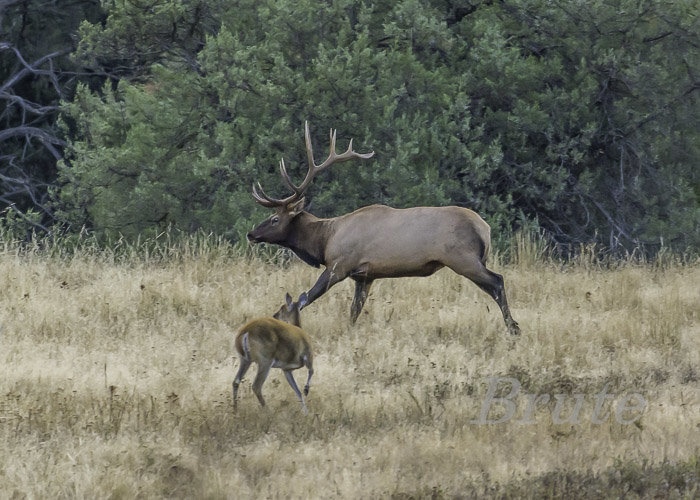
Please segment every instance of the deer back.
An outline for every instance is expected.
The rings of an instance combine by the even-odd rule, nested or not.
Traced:
[[[251,361],[258,362],[265,360],[273,359],[286,364],[295,363],[305,355],[310,358],[310,340],[306,333],[298,327],[274,318],[258,318],[247,323],[239,330],[235,342],[235,346],[239,355],[243,357],[250,357]],[[244,345],[244,337],[247,333],[247,353]]]

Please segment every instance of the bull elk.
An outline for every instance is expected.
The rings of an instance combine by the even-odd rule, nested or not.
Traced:
[[[237,395],[240,382],[253,362],[258,365],[257,373],[253,383],[253,390],[263,408],[266,404],[262,394],[262,387],[272,367],[282,369],[289,384],[297,395],[305,415],[307,410],[304,399],[293,377],[292,370],[307,366],[308,376],[303,395],[308,395],[313,369],[313,358],[308,335],[301,329],[300,310],[307,302],[307,296],[304,292],[297,302],[293,302],[291,296],[287,293],[286,302],[272,318],[259,318],[249,322],[239,329],[234,343],[240,359],[240,366],[233,382],[233,399],[234,411],[237,407]]]
[[[330,130],[330,155],[320,166],[315,163],[307,121],[305,125],[305,139],[309,170],[301,184],[297,187],[288,176],[283,158],[280,163],[280,171],[284,183],[293,193],[286,198],[276,199],[266,195],[259,182],[252,190],[253,197],[261,205],[276,210],[273,214],[247,234],[248,241],[255,243],[263,242],[276,244],[290,249],[306,263],[315,267],[322,265],[326,268],[308,293],[308,306],[335,284],[349,277],[355,281],[355,291],[351,309],[351,322],[355,322],[363,307],[373,281],[377,279],[431,275],[444,266],[469,279],[494,299],[500,308],[506,325],[512,335],[519,335],[520,329],[509,310],[502,276],[489,270],[485,265],[490,248],[490,227],[480,216],[470,209],[454,206],[397,209],[382,205],[365,206],[351,213],[328,219],[321,219],[304,210],[304,194],[314,177],[320,172],[333,164],[354,159],[369,159],[375,152],[361,154],[353,151],[351,139],[348,150],[341,154],[335,153],[336,131]]]

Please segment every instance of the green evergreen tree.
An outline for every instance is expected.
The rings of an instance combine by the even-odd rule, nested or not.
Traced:
[[[250,184],[259,180],[271,195],[285,195],[276,165],[283,156],[294,178],[302,177],[307,166],[302,133],[304,120],[309,120],[317,158],[328,152],[327,129],[338,128],[339,149],[352,137],[357,151],[375,150],[375,159],[336,166],[317,178],[307,197],[310,209],[319,216],[337,215],[373,202],[397,206],[458,204],[478,210],[492,225],[497,239],[524,225],[539,225],[561,244],[600,240],[617,250],[642,246],[653,252],[661,242],[681,249],[699,246],[698,180],[697,31],[692,23],[697,9],[692,1],[555,2],[540,0],[462,3],[434,2],[275,1],[203,2],[159,0],[151,6],[115,1],[105,24],[82,24],[79,60],[111,75],[107,85],[98,88],[82,87],[75,100],[64,105],[73,154],[61,167],[62,183],[58,198],[64,220],[102,231],[134,235],[172,225],[187,230],[202,228],[239,237],[266,213],[250,197]]]

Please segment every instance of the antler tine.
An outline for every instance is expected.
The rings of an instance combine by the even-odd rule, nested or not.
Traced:
[[[289,175],[286,170],[286,166],[285,165],[283,157],[280,161],[280,171],[285,185],[296,193],[298,189],[293,183]]]
[[[320,165],[315,164],[309,129],[308,121],[305,121],[305,141],[308,160],[308,171],[302,183],[298,186],[294,185],[288,173],[283,158],[280,162],[280,172],[286,186],[291,189],[294,193],[288,197],[281,199],[270,198],[264,191],[259,183],[253,185],[253,195],[256,201],[264,206],[273,208],[286,205],[302,198],[305,192],[312,180],[318,172],[326,168],[336,162],[343,162],[354,158],[367,159],[373,156],[374,152],[361,154],[353,151],[351,138],[347,151],[339,155],[335,152],[337,129],[330,129],[330,152],[328,158]]]
[[[351,137],[348,148],[342,156],[348,155],[348,159],[351,158],[369,159],[374,155],[374,151],[367,153],[358,153],[353,151],[352,146],[353,140]],[[342,161],[344,160],[339,160]]]
[[[332,129],[331,127],[330,132],[330,151],[329,158],[337,156],[336,155],[335,150],[337,129]]]
[[[307,173],[301,184],[297,187],[293,188],[297,196],[301,196],[308,187],[308,186],[314,177],[323,167],[323,165],[320,167],[315,164],[309,129],[308,121],[305,121],[305,140],[308,162],[309,164]]]
[[[259,182],[258,181],[257,186],[253,182],[252,190],[252,194],[256,201],[263,206],[270,208],[274,208],[280,205],[273,199],[267,196],[264,192]],[[257,189],[261,189],[259,194]]]
[[[337,162],[341,162],[356,158],[367,159],[373,156],[374,152],[367,153],[363,154],[353,151],[352,146],[353,139],[350,139],[348,149],[343,153],[339,155],[335,153],[336,134],[336,130],[331,129],[331,144],[329,157],[320,165],[315,167],[319,171]]]
[[[267,195],[259,182],[253,184],[252,194],[256,201],[260,204],[266,207],[271,208],[287,205],[287,204],[300,198],[303,193],[292,182],[286,170],[286,168],[283,158],[280,161],[280,171],[284,181],[287,186],[294,191],[294,194],[282,199],[273,198]]]
[[[312,147],[311,143],[309,130],[308,121],[305,121],[305,141],[306,147],[309,166],[315,166]]]

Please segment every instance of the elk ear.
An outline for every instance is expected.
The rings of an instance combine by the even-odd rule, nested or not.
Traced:
[[[304,292],[299,296],[298,302],[297,300],[298,308],[300,310],[307,304],[308,300],[307,294],[308,293]]]
[[[287,291],[285,301],[286,299],[287,310],[290,311],[293,309],[294,303],[293,305],[293,300],[289,293]]]
[[[300,200],[294,203],[289,205],[287,209],[290,216],[294,217],[300,213],[304,210],[305,203],[305,199],[303,196]]]

